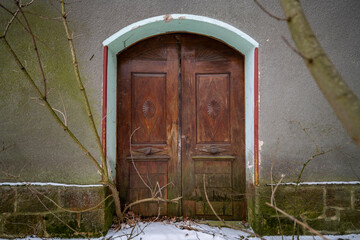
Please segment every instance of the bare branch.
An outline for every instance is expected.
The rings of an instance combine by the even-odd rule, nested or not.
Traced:
[[[60,56],[58,52],[49,47],[43,40],[34,34],[35,39],[39,41],[41,43],[49,50],[54,54]],[[21,25],[23,29],[29,33],[29,31],[23,22],[18,19],[18,17],[16,17],[15,20],[17,20],[20,25]],[[5,12],[7,12],[13,16],[15,14],[12,12],[0,3],[0,7],[1,7],[7,11]],[[3,37],[5,36],[0,36]]]
[[[74,232],[74,233],[83,237],[85,238],[87,237],[77,231],[69,225],[63,220],[59,217],[46,206],[36,193],[35,194],[32,188],[27,185],[28,189],[33,193],[44,208],[48,211],[57,219],[61,222],[67,227]]]
[[[12,12],[2,4],[0,2],[0,7],[2,8],[7,12],[12,15],[14,15],[14,13]]]
[[[183,197],[179,197],[172,199],[166,199],[158,197],[154,198],[147,198],[136,201],[131,203],[124,208],[123,213],[124,213],[130,208],[136,205],[144,203],[155,202],[161,202],[174,203],[178,204],[179,200]]]
[[[24,66],[20,61],[18,57],[11,47],[6,39],[7,38],[2,38],[2,42],[3,41],[5,46],[13,57],[18,66],[21,70],[30,84],[33,88],[37,94],[39,98],[43,100],[45,106],[50,112],[53,117],[56,121],[70,137],[80,148],[85,154],[93,163],[99,172],[102,174],[104,171],[100,166],[96,160],[92,155],[81,143],[67,126],[64,125],[64,124],[52,108],[52,107],[46,99],[35,83],[31,76],[29,74],[27,70]]]
[[[282,39],[285,43],[290,49],[301,57],[305,60],[309,62],[310,63],[314,62],[313,61],[313,60],[314,59],[310,58],[307,57],[303,54],[290,44],[288,40],[283,36],[281,36]]]
[[[279,0],[284,13],[286,17],[294,16],[292,20],[287,22],[287,24],[293,40],[298,51],[303,53],[313,61],[305,61],[306,66],[326,99],[327,100],[345,129],[360,150],[360,100],[347,84],[341,76],[335,65],[331,61],[313,32],[302,8],[300,1],[296,0]]]
[[[270,172],[271,188],[272,192],[274,192],[273,185],[273,169],[274,165],[278,150],[279,144],[279,139],[277,142],[275,151],[272,157],[271,166]],[[271,202],[273,205],[273,198],[271,198]]]
[[[18,9],[24,20],[29,33],[31,37],[36,55],[43,82],[44,92],[43,96],[46,101],[47,93],[47,88],[46,79],[39,53],[36,41],[34,35],[32,31],[29,23],[23,11],[19,1],[15,0],[14,0],[16,5],[17,5]],[[31,4],[32,2],[28,3]]]
[[[258,0],[254,0],[254,1],[259,7],[259,8],[272,18],[273,18],[279,21],[289,21],[289,19],[288,18],[284,18],[278,17],[269,12],[266,8],[259,3]]]
[[[33,0],[30,1],[30,2],[26,4],[22,4],[21,7],[23,7],[21,8],[26,7],[30,5],[35,1]]]
[[[41,195],[54,204],[55,206],[64,211],[74,213],[80,213],[94,210],[96,209],[103,203],[113,195],[109,195],[102,200],[97,204],[94,206],[90,208],[83,209],[77,210],[67,209],[63,207],[58,204],[52,199],[34,188],[33,191],[37,192],[35,193]]]
[[[282,175],[280,180],[279,181],[276,185],[274,189],[272,184],[271,187],[273,188],[271,198],[271,204],[274,205],[275,205],[275,193],[278,187],[281,183],[284,177],[284,175]]]
[[[2,152],[11,147],[15,144],[11,143],[9,144],[5,144],[4,140],[2,143],[2,149],[1,147],[0,152]]]
[[[58,22],[62,22],[61,17],[57,17],[53,18],[40,15],[39,14],[28,11],[23,11],[24,13],[36,16],[42,19],[49,20],[57,21]]]
[[[138,170],[135,163],[134,162],[133,156],[132,153],[132,138],[135,132],[141,128],[139,127],[138,127],[131,133],[130,138],[129,142],[130,141],[129,145],[130,150],[130,154],[133,166],[135,170],[139,177],[147,188],[149,189],[151,194],[153,193],[153,190],[152,189],[145,181]]]
[[[6,26],[2,37],[5,37],[10,26],[13,22],[19,12],[19,10],[15,10],[17,11],[13,14],[12,18],[11,18]]]
[[[105,158],[105,156],[100,138],[95,124],[90,105],[88,99],[86,91],[83,85],[79,70],[78,65],[77,59],[74,47],[72,38],[70,35],[70,33],[67,21],[67,15],[65,9],[65,4],[64,0],[61,0],[61,10],[63,23],[68,41],[70,50],[72,57],[73,64],[75,76],[80,90],[82,94],[88,117],[90,122],[91,128],[95,138],[101,157],[102,166],[104,170],[103,173],[103,177],[105,182],[109,182],[107,162]]]
[[[227,227],[232,228],[234,228],[242,231],[249,234],[254,235],[259,238],[263,240],[265,240],[264,238],[257,234],[253,232],[251,232],[245,229],[232,226],[228,224],[222,219],[220,218],[214,209],[212,205],[209,200],[206,189],[205,174],[203,174],[203,182],[205,197],[207,201],[207,202],[211,209],[213,213],[219,220],[223,224]]]
[[[60,93],[59,91],[59,95],[63,108],[65,123],[66,127],[67,125],[67,117],[66,108],[61,94]]]
[[[328,239],[317,231],[312,228],[307,224],[298,220],[294,217],[290,215],[284,211],[277,207],[269,203],[266,203],[266,205],[274,209],[282,214],[286,217],[293,221],[309,230],[312,233],[320,237],[325,240],[329,240]]]
[[[61,111],[53,107],[51,108],[56,112],[60,113],[64,119],[64,125],[67,126],[67,119],[65,114]],[[45,104],[39,103],[39,105],[44,106],[45,106]]]

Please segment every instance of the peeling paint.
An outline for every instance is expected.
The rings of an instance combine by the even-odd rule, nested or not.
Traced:
[[[173,20],[173,16],[172,18],[171,14],[168,14],[164,16],[164,20],[167,24],[168,23]]]
[[[260,140],[259,143],[259,150],[260,152],[262,147],[264,143],[264,142]]]
[[[182,16],[177,19],[184,20],[187,18],[185,16]]]

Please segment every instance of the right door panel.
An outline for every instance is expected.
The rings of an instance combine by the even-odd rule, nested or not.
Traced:
[[[244,57],[233,49],[217,41],[203,37],[196,37],[189,35],[182,35],[181,42],[182,92],[181,90],[182,107],[181,111],[182,127],[181,136],[182,173],[183,215],[193,217],[203,217],[208,219],[215,217],[206,201],[204,193],[204,177],[208,196],[212,205],[219,216],[225,219],[246,219],[245,172],[245,141],[244,88]]]

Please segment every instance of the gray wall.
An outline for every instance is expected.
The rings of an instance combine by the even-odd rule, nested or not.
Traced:
[[[160,0],[142,1],[106,1],[92,0],[90,1],[70,1],[68,5],[70,26],[74,31],[75,43],[79,58],[80,69],[87,87],[97,122],[100,130],[102,83],[102,66],[103,54],[102,41],[127,25],[146,18],[171,13],[181,13],[201,15],[220,20],[230,24],[246,33],[259,42],[260,106],[259,138],[261,142],[260,177],[261,183],[268,182],[272,159],[274,159],[274,177],[278,179],[281,174],[287,175],[285,181],[295,181],[304,162],[316,153],[315,141],[321,151],[334,150],[318,157],[310,162],[303,175],[303,181],[336,181],[359,180],[356,174],[360,175],[360,152],[350,140],[309,74],[301,58],[283,43],[281,36],[291,39],[285,23],[271,18],[259,9],[253,1],[218,0],[198,1],[185,0],[171,1]],[[0,154],[0,158],[6,171],[17,174],[27,181],[49,181],[73,183],[93,183],[99,181],[99,176],[92,165],[50,117],[45,109],[30,98],[35,96],[34,92],[25,81],[12,59],[1,43],[0,71],[0,140],[13,146]],[[309,1],[303,1],[304,9],[313,28],[324,48],[354,92],[360,97],[359,67],[360,51],[360,30],[359,1]],[[62,108],[59,92],[63,99],[68,116],[69,125],[90,150],[98,157],[96,146],[91,134],[81,100],[71,69],[71,59],[61,22],[44,20],[33,15],[29,17],[37,34],[48,46],[39,43],[49,73],[50,101],[58,108]],[[18,53],[23,56],[29,67],[36,63],[31,54],[30,39],[17,23],[10,31],[8,36]],[[38,1],[27,10],[53,17],[59,16],[57,2]],[[268,10],[278,16],[283,16],[278,1],[273,1],[262,1]],[[0,9],[0,28],[2,32],[10,16]],[[30,68],[34,76],[39,76],[36,66]],[[1,174],[0,181],[6,181],[10,179]],[[305,128],[310,137],[299,126],[299,122]],[[278,145],[276,157],[272,156]],[[12,1],[0,1],[10,5]]]

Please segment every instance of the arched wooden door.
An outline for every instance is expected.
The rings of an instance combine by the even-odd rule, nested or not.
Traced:
[[[183,197],[180,205],[151,203],[136,206],[132,210],[146,216],[158,214],[159,205],[163,215],[182,215],[191,217],[214,218],[205,198],[203,179],[205,174],[207,193],[217,213],[225,219],[246,219],[245,178],[245,155],[244,74],[244,56],[222,43],[206,37],[190,34],[172,34],[154,37],[136,44],[118,55],[117,124],[117,180],[122,204],[149,197],[153,188],[167,186],[161,190],[162,196],[169,199],[179,196]],[[132,155],[130,153],[130,137],[133,133],[131,144]]]

